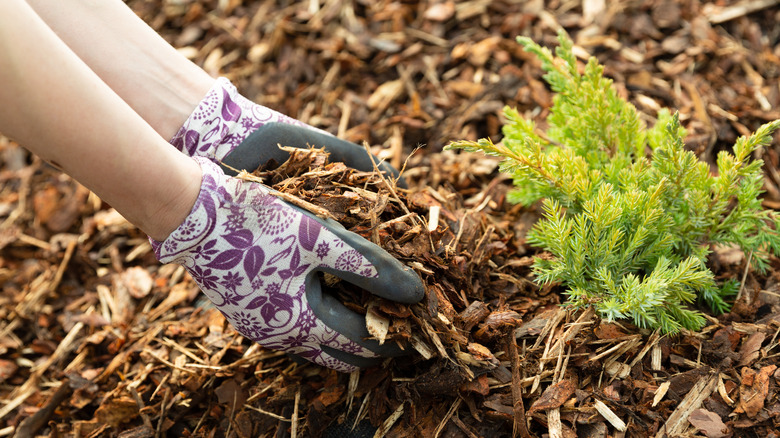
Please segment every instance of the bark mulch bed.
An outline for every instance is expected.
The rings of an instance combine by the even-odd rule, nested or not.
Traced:
[[[538,216],[535,209],[511,205],[504,200],[511,181],[498,173],[495,159],[440,151],[450,139],[500,138],[500,110],[508,104],[541,121],[552,102],[537,63],[513,41],[520,34],[553,46],[556,30],[562,25],[577,42],[578,57],[597,56],[621,93],[636,105],[650,124],[661,106],[678,110],[689,133],[687,144],[708,161],[739,136],[780,115],[780,6],[773,0],[707,3],[671,0],[518,2],[506,0],[449,2],[329,1],[284,2],[227,0],[195,2],[128,1],[141,17],[208,72],[230,77],[252,99],[371,148],[398,168],[405,167],[408,191],[372,173],[355,172],[315,151],[304,150],[282,166],[256,173],[280,190],[321,206],[347,227],[376,242],[422,274],[427,295],[421,304],[404,306],[376,299],[341,284],[331,284],[334,293],[367,317],[375,335],[404,346],[411,354],[350,375],[300,363],[243,339],[207,301],[181,267],[156,263],[146,238],[89,191],[0,136],[0,436],[99,437],[210,436],[329,436],[337,425],[377,426],[368,436],[424,437],[581,436],[778,436],[780,425],[778,351],[780,327],[780,277],[773,272],[764,278],[745,270],[745,254],[731,250],[716,250],[711,265],[718,277],[744,279],[744,287],[731,314],[710,316],[703,331],[666,337],[621,322],[606,324],[589,312],[574,312],[558,305],[565,300],[559,287],[534,284],[530,266],[539,252],[523,238]],[[766,163],[765,208],[780,208],[780,142],[761,152]]]

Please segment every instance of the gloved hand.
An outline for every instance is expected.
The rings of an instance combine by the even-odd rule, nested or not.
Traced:
[[[379,296],[404,303],[418,302],[424,293],[420,277],[382,249],[331,220],[324,220],[290,205],[270,194],[267,187],[227,176],[213,161],[223,161],[234,167],[252,171],[278,149],[277,144],[292,145],[279,135],[287,133],[307,141],[300,147],[317,146],[312,140],[327,139],[343,147],[341,141],[327,134],[318,134],[311,128],[289,128],[290,124],[262,125],[258,118],[242,119],[241,114],[262,112],[245,101],[239,106],[240,96],[231,96],[219,82],[222,93],[210,92],[176,137],[183,151],[194,154],[203,172],[201,191],[190,215],[164,242],[152,242],[158,258],[163,263],[175,262],[184,265],[204,292],[243,335],[267,347],[286,351],[324,366],[344,371],[375,364],[378,357],[403,354],[398,347],[369,340],[364,318],[323,292],[317,272],[327,272]],[[341,157],[354,167],[353,158],[370,157],[360,147],[344,141],[351,148],[343,148]],[[369,158],[361,164],[369,170],[374,167]],[[221,103],[214,103],[213,95],[222,96]],[[279,162],[286,158],[285,154],[275,157]]]
[[[357,170],[372,171],[375,163],[384,174],[397,179],[400,186],[405,187],[405,182],[396,169],[366,152],[364,148],[253,102],[240,95],[234,86],[225,78],[219,78],[170,143],[189,156],[202,156],[218,163],[224,163],[235,169],[253,171],[272,159],[281,164],[289,157],[288,153],[280,149],[278,145],[304,148],[311,147],[323,147],[330,155],[331,161],[340,161]],[[225,166],[225,171],[229,174],[235,173]]]

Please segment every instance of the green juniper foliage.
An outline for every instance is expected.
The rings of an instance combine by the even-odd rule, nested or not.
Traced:
[[[633,105],[620,98],[603,75],[603,67],[592,57],[580,74],[569,37],[561,32],[555,54],[525,37],[517,41],[540,59],[546,80],[555,93],[546,133],[540,133],[532,121],[524,119],[515,109],[505,108],[504,140],[496,145],[488,139],[452,142],[448,147],[482,152],[503,158],[500,169],[513,177],[514,187],[509,200],[529,206],[541,200],[543,218],[529,231],[528,242],[551,253],[551,257],[538,257],[533,267],[539,283],[558,282],[566,287],[570,305],[577,307],[593,306],[605,319],[631,318],[639,327],[659,328],[665,333],[701,328],[705,322],[703,315],[687,306],[700,298],[718,312],[729,310],[727,300],[738,288],[735,280],[719,286],[705,263],[713,244],[739,246],[759,273],[768,269],[768,254],[780,252],[780,221],[760,205],[763,177],[762,160],[749,160],[755,150],[770,143],[772,133],[780,127],[780,120],[761,126],[752,136],[738,138],[732,153],[722,152],[717,157],[717,174],[683,146],[685,131],[676,116],[662,110],[654,127],[646,130]]]

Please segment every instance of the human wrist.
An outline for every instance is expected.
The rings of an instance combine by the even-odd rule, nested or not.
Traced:
[[[172,165],[167,177],[167,183],[147,208],[144,223],[138,226],[153,239],[160,242],[164,241],[169,235],[181,225],[189,214],[199,194],[202,174],[200,166],[196,161],[185,156],[181,156]]]
[[[155,93],[159,97],[154,100],[141,100],[133,106],[140,114],[144,114],[147,120],[164,139],[169,140],[174,138],[179,130],[213,85],[216,80],[205,73],[192,77],[180,74],[174,71],[167,70],[148,73],[157,76],[147,82],[158,84]]]

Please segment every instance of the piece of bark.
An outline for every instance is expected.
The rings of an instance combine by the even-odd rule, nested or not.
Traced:
[[[690,423],[709,438],[724,438],[728,435],[729,429],[723,422],[720,416],[712,412],[702,408],[693,411],[688,419]]]

